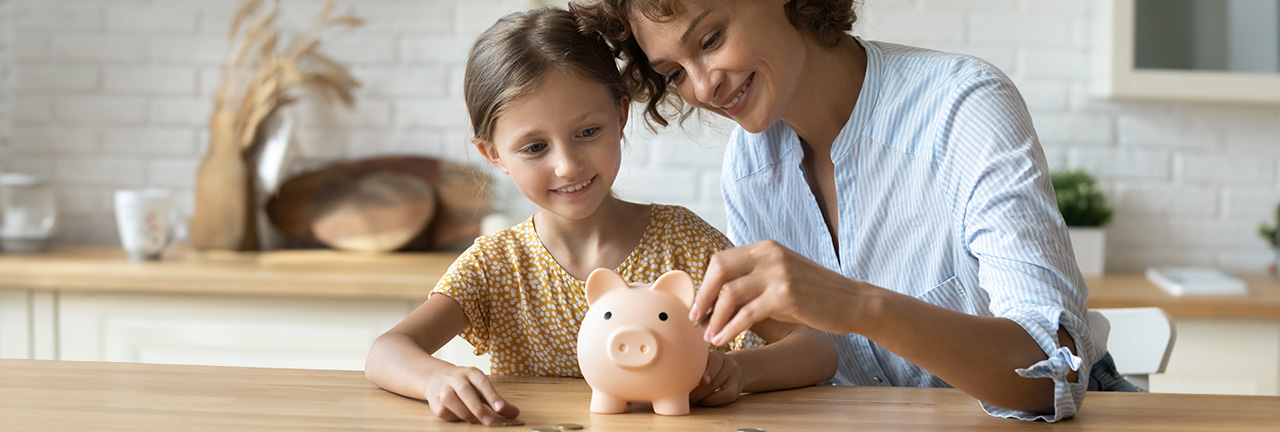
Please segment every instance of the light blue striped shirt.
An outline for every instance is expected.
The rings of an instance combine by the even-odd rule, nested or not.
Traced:
[[[802,170],[803,153],[797,135],[781,121],[758,135],[737,129],[729,140],[722,177],[730,240],[741,246],[770,238],[847,277],[903,293],[949,309],[975,315],[1005,317],[1022,325],[1049,358],[1016,371],[1024,377],[1051,377],[1055,383],[1055,413],[1039,415],[982,405],[990,415],[1052,421],[1071,417],[1080,407],[1088,382],[1088,367],[1100,358],[1105,348],[1093,344],[1084,316],[1087,288],[1073,259],[1065,226],[1055,204],[1045,158],[1022,98],[1009,78],[991,64],[971,57],[858,39],[868,53],[867,75],[854,111],[832,146],[838,209],[838,251],[832,245],[830,233]],[[840,357],[835,383],[851,385],[941,387],[949,385],[939,378],[857,334],[833,335]],[[1081,355],[1077,357],[1058,345],[1056,334],[1060,325],[1071,334]],[[1077,382],[1068,382],[1066,376],[1073,369],[1079,370]]]

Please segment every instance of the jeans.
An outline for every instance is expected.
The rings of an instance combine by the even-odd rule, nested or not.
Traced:
[[[1106,353],[1100,360],[1092,365],[1087,391],[1094,391],[1142,392],[1147,392],[1147,390],[1134,384],[1127,380],[1117,372],[1114,362],[1109,353]]]

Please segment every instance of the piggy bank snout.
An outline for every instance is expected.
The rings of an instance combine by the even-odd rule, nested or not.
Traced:
[[[649,329],[636,326],[624,326],[613,331],[609,337],[609,343],[607,347],[608,356],[617,366],[632,368],[638,368],[646,366],[653,362],[657,357],[659,349],[658,340],[654,333]]]

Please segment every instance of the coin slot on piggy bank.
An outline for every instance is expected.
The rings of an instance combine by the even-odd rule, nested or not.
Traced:
[[[589,309],[578,334],[578,356],[582,374],[592,389],[590,410],[595,413],[609,414],[626,412],[627,402],[651,402],[655,413],[666,415],[687,415],[689,411],[689,394],[697,386],[706,366],[709,345],[702,340],[700,332],[687,317],[694,297],[693,279],[683,271],[666,272],[651,285],[630,285],[612,270],[602,268],[594,271],[588,278],[586,291]]]

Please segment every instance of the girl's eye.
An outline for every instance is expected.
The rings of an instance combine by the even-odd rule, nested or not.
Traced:
[[[579,135],[579,137],[584,138],[589,138],[594,136],[598,134],[601,128],[597,127],[593,127],[582,131]]]
[[[521,151],[524,153],[531,154],[535,154],[540,152],[544,150],[548,145],[544,143],[536,143],[527,146]]]

